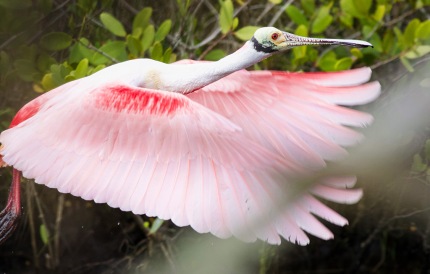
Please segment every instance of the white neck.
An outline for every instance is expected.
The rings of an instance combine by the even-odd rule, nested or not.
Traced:
[[[164,88],[171,91],[184,93],[188,93],[212,83],[234,72],[251,66],[270,56],[270,54],[255,51],[252,42],[247,42],[244,46],[237,51],[215,62],[203,62],[195,64],[176,64],[168,65],[165,71],[169,77],[163,80]]]

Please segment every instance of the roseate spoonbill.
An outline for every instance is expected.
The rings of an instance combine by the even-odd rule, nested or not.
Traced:
[[[375,99],[381,90],[378,82],[367,83],[371,73],[369,67],[334,73],[292,73],[276,71],[248,71],[244,69],[270,56],[296,46],[307,45],[343,45],[357,47],[370,47],[369,43],[357,40],[323,39],[300,37],[268,26],[257,30],[252,39],[236,52],[216,62],[181,61],[173,64],[166,64],[148,59],[136,59],[113,65],[85,78],[67,83],[29,102],[17,113],[9,128],[0,134],[2,164],[13,166],[13,181],[6,208],[1,213],[0,229],[2,241],[12,232],[20,211],[19,185],[20,174],[60,191],[132,212],[171,220],[178,226],[190,225],[198,232],[209,232],[223,239],[233,235],[245,241],[253,241],[258,238],[273,244],[281,243],[281,238],[303,245],[309,242],[306,232],[326,240],[334,236],[314,215],[338,225],[345,225],[348,221],[319,201],[315,196],[341,203],[354,203],[360,199],[362,192],[358,189],[350,189],[356,181],[353,177],[326,180],[297,195],[288,207],[281,207],[277,201],[288,196],[296,184],[290,179],[299,174],[313,171],[324,166],[326,160],[335,160],[347,153],[343,147],[355,144],[362,136],[346,126],[362,127],[372,121],[371,115],[340,106],[365,104]],[[259,217],[266,216],[259,226],[253,225]]]

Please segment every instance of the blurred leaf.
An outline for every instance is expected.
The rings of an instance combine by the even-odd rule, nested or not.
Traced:
[[[231,30],[235,30],[239,24],[239,20],[238,17],[234,17],[233,20],[232,26]]]
[[[39,231],[41,239],[44,245],[48,244],[49,238],[49,232],[44,224],[41,224],[39,228]]]
[[[423,22],[417,27],[415,36],[419,39],[430,39],[430,20],[427,20]]]
[[[371,37],[369,42],[373,45],[374,50],[375,50],[381,53],[382,51],[383,53],[383,48],[382,41],[380,37],[376,32],[372,37]]]
[[[346,13],[342,13],[340,17],[341,22],[347,27],[349,28],[353,28],[353,18],[350,14]]]
[[[394,47],[394,36],[392,32],[391,31],[387,31],[384,35],[383,37],[382,44],[383,50],[384,48],[384,53],[390,54],[392,51]]]
[[[37,58],[36,65],[38,70],[41,71],[45,71],[49,70],[50,66],[55,63],[56,63],[56,61],[53,57],[46,53],[41,53]]]
[[[398,44],[402,50],[405,50],[407,47],[407,43],[405,41],[404,36],[399,28],[395,27],[393,28],[395,29],[393,29],[398,41]]]
[[[350,57],[346,57],[339,60],[337,60],[334,66],[335,71],[339,71],[346,70],[350,69],[353,63],[353,61]]]
[[[337,61],[336,56],[336,54],[332,51],[330,51],[328,52],[319,58],[318,62],[318,66],[324,71],[335,71],[335,66]]]
[[[357,2],[357,4],[359,3],[354,0],[341,0],[340,2],[341,8],[345,13],[349,14],[354,17],[358,18],[362,18],[365,17],[366,13],[365,15],[362,11],[368,9],[367,6],[370,1],[371,4],[371,0],[364,0],[359,2],[360,4],[356,6],[356,4]],[[363,7],[361,7],[360,10],[357,6],[360,6],[363,2]]]
[[[409,72],[414,72],[414,68],[413,67],[410,63],[406,57],[402,56],[401,58],[400,56],[400,60],[405,67]]]
[[[229,32],[232,28],[233,22],[233,15],[234,9],[233,4],[231,0],[223,0],[225,1],[221,1],[221,7],[219,17],[219,23],[221,30],[222,33],[225,34]]]
[[[415,39],[415,35],[416,31],[420,24],[420,20],[418,19],[412,19],[408,24],[405,30],[403,35],[404,41],[407,47],[410,47],[414,45]]]
[[[283,0],[269,0],[270,3],[277,5],[283,2],[281,1]]]
[[[94,50],[92,50],[87,47],[90,43],[89,42],[86,38],[82,38],[72,46],[70,50],[69,61],[69,63],[78,63],[84,58],[90,59],[89,60],[91,64],[91,58],[92,58],[94,54]]]
[[[311,15],[314,14],[315,10],[315,0],[301,0],[301,5],[305,12],[306,13]]]
[[[363,58],[363,54],[362,51],[356,48],[351,48],[350,50],[351,54],[358,58],[359,59]]]
[[[52,32],[45,35],[41,37],[40,43],[42,47],[48,50],[55,51],[62,50],[67,48],[71,45],[72,41],[72,37],[69,35],[63,32]]]
[[[108,56],[118,61],[123,61],[127,60],[127,55],[125,42],[121,41],[110,41],[98,49],[105,54],[104,55],[98,52],[95,52],[92,58],[92,63],[95,65],[104,64],[113,62],[110,58],[106,57]]]
[[[152,44],[153,44],[155,35],[155,30],[153,25],[150,25],[144,30],[141,42],[142,48],[142,52],[144,52],[148,49],[149,49]]]
[[[155,34],[155,36],[154,41],[157,42],[163,41],[167,35],[170,31],[172,22],[170,19],[168,19],[164,21],[157,30],[157,31]]]
[[[210,51],[204,58],[205,60],[212,61],[216,61],[226,56],[226,54],[223,50],[219,49],[217,49]]]
[[[358,12],[364,16],[367,16],[372,5],[372,0],[362,0],[358,1],[353,1],[354,4]]]
[[[245,41],[250,40],[253,36],[255,32],[259,27],[257,26],[246,26],[234,32],[234,35],[239,39],[243,41]]]
[[[152,225],[149,231],[148,235],[155,234],[162,225],[164,222],[164,220],[157,218],[156,218],[152,224]]]
[[[289,5],[286,9],[285,11],[293,22],[297,25],[303,25],[308,26],[309,24],[309,23],[306,17],[302,12],[302,11],[297,8],[297,7],[293,5]]]
[[[128,50],[134,57],[138,57],[140,54],[142,50],[142,45],[139,40],[134,37],[135,36],[128,35],[126,41]]]
[[[89,62],[88,59],[84,58],[79,63],[74,72],[74,75],[76,78],[77,79],[85,77],[87,75],[88,67]]]
[[[23,80],[29,82],[34,80],[34,76],[38,73],[37,69],[34,67],[34,63],[30,60],[24,59],[17,59],[19,60],[15,60],[13,64],[17,72],[19,77]]]
[[[44,75],[41,81],[42,86],[44,90],[48,91],[58,86],[54,82],[52,73],[48,73]]]
[[[428,161],[430,161],[430,139],[426,140],[424,152],[425,152],[425,159]]]
[[[415,154],[413,158],[413,161],[411,169],[414,172],[419,172],[417,173],[423,172],[427,169],[427,165],[424,163],[422,158],[419,154]]]
[[[169,63],[171,62],[172,52],[172,48],[170,47],[167,49],[166,49],[163,55],[163,60],[161,60],[165,63]]]
[[[144,8],[135,16],[133,21],[132,28],[133,32],[138,28],[142,29],[143,30],[148,26],[150,18],[152,14],[152,8],[148,7]]]
[[[151,50],[150,56],[152,60],[162,61],[163,59],[163,49],[162,45],[158,42],[155,42]]]
[[[120,37],[124,37],[126,36],[126,32],[122,23],[109,13],[105,12],[104,12],[100,14],[100,19],[102,23],[106,28],[108,30],[113,34]]]
[[[311,32],[315,34],[317,34],[321,33],[326,30],[327,27],[332,23],[333,19],[333,18],[329,13],[331,7],[329,6],[324,6],[319,9],[317,16],[313,22],[312,25]]]
[[[386,5],[382,5],[384,4],[381,5],[377,5],[377,7],[373,15],[372,16],[373,19],[379,22],[380,21],[383,19],[386,12]]]
[[[25,9],[31,7],[32,3],[32,1],[30,0],[18,0],[20,1],[14,0],[0,0],[0,6],[11,9]]]
[[[405,54],[405,57],[409,59],[414,59],[419,58],[429,53],[430,53],[430,45],[420,45],[422,46],[418,46],[413,49],[409,51]]]

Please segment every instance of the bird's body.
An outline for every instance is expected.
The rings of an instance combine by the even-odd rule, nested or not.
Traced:
[[[370,69],[365,68],[335,73],[291,73],[272,71],[247,71],[243,69],[273,54],[285,41],[276,42],[276,47],[267,48],[260,33],[256,33],[256,42],[249,41],[239,51],[216,62],[181,61],[170,65],[147,59],[132,60],[111,66],[85,78],[68,83],[35,99],[22,108],[11,123],[11,128],[0,134],[2,160],[37,182],[77,196],[136,213],[170,219],[179,226],[190,225],[199,232],[210,232],[223,238],[233,235],[248,242],[258,238],[273,243],[279,243],[281,237],[305,245],[309,240],[303,230],[324,239],[332,238],[332,234],[313,215],[318,216],[338,225],[347,224],[345,219],[316,199],[314,195],[337,202],[354,203],[361,197],[361,190],[346,189],[354,185],[355,178],[343,178],[323,181],[307,189],[299,189],[293,178],[325,166],[325,160],[336,160],[347,154],[342,147],[356,144],[362,136],[347,126],[363,126],[371,122],[372,117],[364,113],[338,106],[363,104],[371,101],[379,95],[379,83],[369,83]],[[264,30],[265,37],[275,38],[274,33],[288,37],[282,32],[272,28]],[[288,199],[287,206],[282,205]]]

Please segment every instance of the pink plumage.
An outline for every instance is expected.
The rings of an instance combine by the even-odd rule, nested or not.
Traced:
[[[372,72],[367,68],[334,73],[289,73],[273,71],[251,71],[232,69],[228,76],[210,69],[215,63],[188,61],[167,65],[149,60],[133,60],[110,67],[86,78],[69,83],[39,97],[20,110],[9,129],[0,134],[1,154],[4,162],[21,171],[24,176],[63,192],[139,214],[169,219],[179,226],[191,225],[199,233],[209,232],[223,239],[233,235],[245,241],[253,241],[258,238],[273,244],[279,244],[282,238],[304,245],[310,242],[305,232],[328,240],[334,236],[315,216],[338,225],[346,225],[348,221],[318,200],[315,196],[341,203],[353,203],[358,201],[362,194],[361,190],[351,189],[356,180],[352,177],[327,179],[303,190],[293,178],[324,167],[326,160],[337,160],[346,155],[345,146],[355,145],[363,136],[348,126],[362,127],[370,123],[373,118],[368,114],[340,106],[368,103],[378,96],[380,88],[377,82],[367,83]],[[242,58],[258,52],[248,43],[239,51]],[[203,68],[214,73],[204,81],[196,76]],[[185,82],[183,71],[195,78]],[[249,60],[241,66],[248,66]]]

